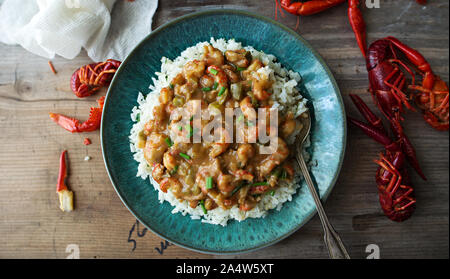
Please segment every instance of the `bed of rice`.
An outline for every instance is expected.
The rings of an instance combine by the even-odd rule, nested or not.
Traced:
[[[161,59],[162,64],[161,71],[156,73],[157,79],[153,78],[153,85],[150,85],[150,93],[145,96],[140,92],[137,100],[138,106],[134,107],[131,114],[131,118],[135,122],[130,133],[130,148],[134,158],[138,163],[137,176],[143,179],[149,179],[151,184],[158,192],[160,202],[168,201],[174,208],[171,214],[180,213],[184,215],[189,214],[192,219],[200,219],[204,222],[226,226],[228,220],[233,219],[240,221],[250,218],[256,218],[265,217],[270,209],[280,210],[284,202],[291,200],[300,184],[302,177],[298,168],[292,183],[285,183],[275,191],[274,195],[265,195],[255,208],[247,212],[241,211],[235,206],[229,210],[225,210],[219,207],[204,214],[200,206],[194,209],[189,206],[187,201],[180,202],[169,190],[166,194],[160,190],[158,184],[153,179],[151,175],[152,170],[145,160],[142,149],[137,148],[138,135],[143,129],[146,122],[153,118],[152,111],[154,106],[159,104],[158,97],[161,89],[168,86],[170,82],[182,69],[186,62],[202,58],[204,47],[209,42],[202,42],[185,50],[173,61],[165,57]],[[292,111],[297,116],[307,111],[306,104],[307,100],[301,96],[296,87],[301,79],[299,74],[284,68],[277,62],[275,56],[256,50],[250,46],[245,46],[246,50],[251,52],[252,56],[261,60],[265,66],[257,71],[266,73],[274,81],[272,98],[274,102],[273,107],[282,112]],[[243,49],[242,44],[233,40],[217,39],[211,38],[210,44],[221,51]],[[287,141],[292,144],[298,129]],[[304,150],[305,160],[309,160],[309,154]],[[308,141],[305,148],[309,145]]]

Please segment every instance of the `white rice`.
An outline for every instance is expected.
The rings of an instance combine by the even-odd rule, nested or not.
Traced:
[[[230,219],[241,221],[247,218],[256,218],[265,217],[270,209],[281,210],[283,203],[291,200],[300,184],[302,177],[298,168],[294,169],[296,174],[292,183],[285,183],[275,191],[274,195],[265,195],[255,208],[249,211],[240,211],[236,205],[228,211],[219,207],[209,211],[205,214],[200,206],[194,209],[190,207],[187,201],[180,202],[169,190],[166,194],[160,190],[158,185],[151,176],[152,169],[146,162],[142,149],[137,148],[138,135],[144,128],[145,123],[152,119],[153,107],[159,104],[158,97],[162,88],[168,87],[171,80],[182,71],[183,66],[189,61],[202,58],[204,47],[209,42],[202,42],[186,49],[173,61],[165,57],[161,59],[162,64],[161,71],[156,73],[157,79],[153,78],[153,85],[150,85],[150,92],[146,97],[140,92],[137,101],[138,105],[132,109],[131,118],[135,122],[130,133],[130,148],[134,158],[138,162],[137,177],[150,180],[151,185],[158,191],[160,204],[167,200],[174,208],[171,213],[189,214],[192,219],[202,219],[202,222],[225,226]],[[273,108],[277,108],[281,112],[292,111],[296,117],[308,110],[306,104],[307,100],[301,96],[296,87],[301,79],[299,74],[284,68],[277,62],[275,56],[256,50],[250,46],[245,46],[246,50],[251,52],[252,56],[262,61],[265,66],[257,71],[268,75],[273,82],[273,93],[271,97],[274,102]],[[209,44],[222,51],[243,49],[242,44],[233,40],[217,39],[211,38]],[[295,136],[300,130],[298,129],[286,142],[293,143]],[[305,159],[309,161],[309,154],[303,149]],[[305,146],[309,147],[309,139]]]

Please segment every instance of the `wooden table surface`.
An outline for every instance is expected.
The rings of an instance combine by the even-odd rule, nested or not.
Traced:
[[[84,52],[72,61],[59,58],[53,60],[57,75],[51,72],[45,59],[32,54],[17,46],[0,45],[0,163],[0,258],[64,258],[76,255],[78,249],[80,258],[202,258],[214,256],[193,252],[167,243],[144,228],[123,205],[109,181],[102,158],[98,131],[87,134],[71,134],[57,126],[49,119],[48,112],[61,112],[84,120],[98,95],[83,99],[76,98],[69,89],[69,79],[74,69],[91,61]],[[416,147],[418,157],[428,178],[426,182],[410,171],[417,198],[417,209],[412,218],[403,223],[394,223],[383,215],[379,206],[374,178],[376,167],[372,161],[383,148],[349,125],[347,151],[341,174],[336,186],[325,205],[329,218],[345,242],[352,258],[365,258],[370,254],[365,250],[370,243],[379,246],[381,258],[449,258],[449,133],[435,131],[424,122],[420,113],[408,112],[404,124],[406,132]],[[410,0],[381,0],[381,9],[361,8],[368,27],[368,42],[391,34],[422,52],[429,61],[435,72],[448,82],[449,70],[449,2],[445,0],[431,0],[425,8]],[[347,5],[343,4],[316,16],[302,17],[298,31],[324,58],[333,72],[342,92],[348,114],[358,116],[348,97],[350,93],[359,95],[374,108],[367,91],[368,83],[365,66],[347,19]],[[322,239],[320,219],[316,215],[311,221],[291,236],[275,245],[252,253],[230,256],[234,258],[328,258]],[[154,28],[175,18],[195,11],[217,8],[243,9],[274,18],[274,0],[249,1],[243,0],[172,0],[162,1],[154,18]],[[70,214],[59,211],[55,186],[57,175],[59,153],[65,149],[69,151],[70,171],[69,185],[75,194],[76,210]],[[279,21],[295,29],[296,17],[288,14]],[[85,136],[92,140],[92,145],[82,145]],[[84,161],[84,156],[91,156],[91,161]]]

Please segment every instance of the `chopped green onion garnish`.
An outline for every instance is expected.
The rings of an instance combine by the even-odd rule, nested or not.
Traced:
[[[191,116],[189,120],[190,121],[192,121],[194,118],[194,116]]]
[[[170,172],[171,175],[173,175],[177,173],[179,167],[177,164]]]
[[[139,112],[136,116],[136,122],[139,122],[140,120],[140,114]]]
[[[173,143],[170,138],[165,138],[165,141],[170,148],[173,144]]]
[[[174,86],[171,82],[169,85],[170,89],[173,89],[174,87]]]
[[[258,186],[264,186],[269,185],[268,182],[257,182],[252,184],[251,183],[251,187]]]
[[[179,126],[178,129],[180,131],[182,131],[183,127],[182,129],[182,126]]]
[[[224,87],[222,87],[219,92],[218,95],[219,96],[220,96],[225,92],[226,88]]]
[[[283,179],[287,179],[287,172],[284,168],[282,169],[281,178]]]
[[[212,88],[213,89],[215,90],[215,88],[216,90],[218,86],[218,82],[215,82]]]
[[[207,177],[206,180],[206,189],[212,189],[213,187],[213,181],[212,177]]]
[[[237,119],[238,122],[240,122],[244,120],[244,116],[242,113]]]
[[[272,196],[274,196],[275,192],[274,190],[273,190],[268,193]]]
[[[202,207],[204,214],[207,214],[207,212],[204,202],[204,200],[202,200],[199,202],[201,207]]]
[[[203,87],[202,90],[203,91],[207,92],[205,91],[211,91],[211,88],[209,87]]]
[[[212,68],[211,67],[210,71],[213,75],[217,75],[218,71]]]
[[[190,156],[184,153],[179,153],[180,156],[187,160],[190,160],[192,158]]]
[[[236,66],[237,71],[241,71],[245,70],[245,68],[237,67]]]

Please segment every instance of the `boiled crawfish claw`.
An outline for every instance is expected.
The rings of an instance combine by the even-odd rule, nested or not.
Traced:
[[[66,154],[67,156],[67,151],[65,150],[61,153],[60,158],[60,166],[58,178],[57,183],[56,191],[58,195],[60,203],[60,210],[68,212],[73,211],[73,192],[68,189],[66,182],[67,176],[68,176],[67,159]]]
[[[90,115],[87,121],[81,123],[78,119],[73,118],[60,114],[50,113],[50,118],[60,126],[69,131],[73,133],[78,132],[89,132],[97,130],[100,126],[102,113],[104,103],[105,95],[98,100],[99,107],[91,107]]]

